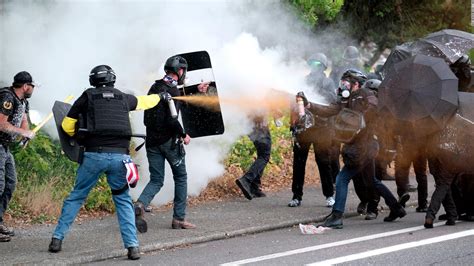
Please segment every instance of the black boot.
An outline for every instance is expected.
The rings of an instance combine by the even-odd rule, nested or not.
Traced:
[[[368,203],[366,202],[362,202],[362,201],[358,204],[357,209],[357,213],[360,214],[366,214],[367,212],[367,207]]]
[[[404,209],[406,206],[406,201],[407,203],[410,198],[410,195],[407,193],[403,194],[402,197],[401,195],[399,199],[399,203]]]
[[[258,198],[262,197],[266,197],[266,194],[262,191],[260,186],[259,185],[255,183],[251,183],[251,193],[253,197]]]
[[[428,217],[426,217],[425,220],[424,227],[427,229],[432,229],[433,227],[433,220],[435,219]]]
[[[135,223],[137,230],[141,233],[146,233],[147,231],[147,223],[144,219],[144,215],[145,211],[144,208],[144,204],[139,201],[138,201],[134,204],[135,218]]]
[[[52,253],[56,253],[60,251],[61,251],[62,241],[63,240],[58,239],[53,237],[49,245],[48,251]]]
[[[333,210],[333,212],[327,217],[322,225],[322,226],[337,229],[342,229],[343,227],[343,214],[342,212]]]
[[[399,206],[401,207],[394,209],[393,208],[390,212],[388,216],[384,218],[384,222],[391,222],[397,219],[397,218],[401,218],[405,216],[406,216],[406,212],[403,207]]]
[[[128,250],[127,256],[129,260],[138,260],[140,258],[139,249],[138,247],[129,247]]]
[[[252,200],[251,185],[250,181],[249,181],[245,176],[240,178],[235,181],[238,186],[241,190],[244,195],[248,200]]]

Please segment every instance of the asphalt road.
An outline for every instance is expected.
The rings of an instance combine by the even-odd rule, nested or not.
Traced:
[[[339,264],[360,265],[472,265],[474,261],[474,222],[461,222],[454,226],[446,226],[441,222],[433,229],[424,229],[421,225],[425,214],[415,213],[413,206],[406,217],[396,222],[390,223],[383,222],[383,218],[387,213],[382,213],[375,221],[365,221],[362,216],[344,219],[344,229],[326,231],[322,234],[314,235],[302,235],[297,226],[271,231],[181,247],[144,254],[140,260],[135,262],[129,261],[124,258],[112,259],[95,263],[97,265],[126,265],[139,263],[145,265],[241,265],[245,264],[254,265],[306,265],[310,264],[321,265]]]

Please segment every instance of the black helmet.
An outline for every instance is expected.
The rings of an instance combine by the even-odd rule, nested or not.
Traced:
[[[317,67],[318,65],[322,65],[322,69],[325,71],[328,65],[328,61],[326,55],[322,53],[316,53],[309,57],[307,61],[308,65],[312,67]]]
[[[365,81],[367,80],[367,76],[360,71],[356,69],[347,69],[343,74],[341,78],[341,80],[347,80],[351,82],[357,81],[361,86],[364,85]]]
[[[166,62],[165,63],[164,69],[166,73],[172,72],[173,73],[177,75],[178,75],[178,84],[183,84],[186,74],[188,66],[186,59],[180,56],[173,56],[169,58],[168,58]],[[180,68],[184,69],[183,75],[180,78],[179,73],[179,69],[182,69]]]
[[[372,90],[376,92],[378,92],[378,89],[381,83],[381,81],[377,79],[369,79],[365,82],[364,87],[365,88]]]
[[[106,65],[100,65],[93,68],[90,73],[89,78],[90,85],[95,87],[112,85],[115,83],[116,79],[116,75],[112,68],[110,66]]]
[[[456,60],[455,65],[471,65],[471,61],[468,55],[464,54],[460,57],[460,58]]]
[[[343,55],[343,59],[346,60],[352,60],[359,59],[359,50],[354,46],[347,46],[344,51]]]

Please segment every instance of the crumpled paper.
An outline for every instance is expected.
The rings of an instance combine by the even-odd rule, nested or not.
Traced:
[[[325,231],[329,230],[332,228],[320,226],[316,226],[311,224],[305,225],[300,223],[299,226],[301,233],[306,235],[309,234],[321,234]]]

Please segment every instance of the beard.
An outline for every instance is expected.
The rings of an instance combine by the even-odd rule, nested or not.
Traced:
[[[31,98],[32,94],[33,93],[24,93],[24,98],[26,99]]]

